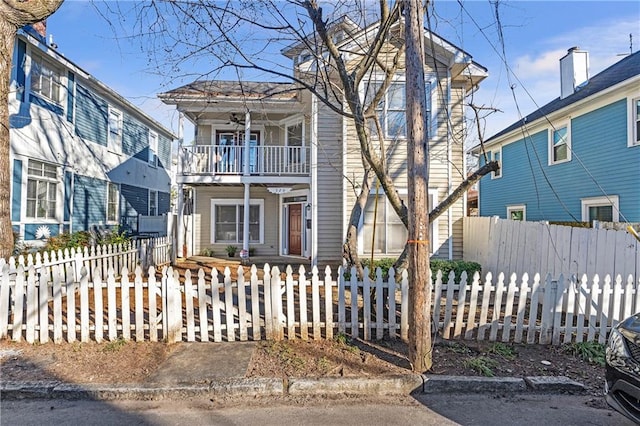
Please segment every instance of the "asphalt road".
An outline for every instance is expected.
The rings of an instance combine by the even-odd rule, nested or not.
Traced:
[[[34,425],[53,424],[57,426],[85,424],[90,425],[258,425],[367,425],[509,425],[633,425],[617,413],[607,409],[593,407],[595,398],[583,396],[537,395],[520,395],[509,397],[497,397],[493,395],[462,395],[449,394],[369,400],[346,399],[332,400],[322,399],[286,400],[249,399],[223,403],[197,399],[182,401],[109,401],[21,400],[0,402],[0,425]]]

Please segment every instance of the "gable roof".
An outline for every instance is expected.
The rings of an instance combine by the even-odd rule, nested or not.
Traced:
[[[486,145],[502,136],[525,125],[533,122],[579,101],[594,95],[640,74],[640,50],[627,56],[591,78],[573,94],[564,98],[557,98],[520,120],[507,127],[485,141]]]

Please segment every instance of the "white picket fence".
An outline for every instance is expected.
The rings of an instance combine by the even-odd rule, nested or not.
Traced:
[[[640,275],[640,243],[630,234],[623,230],[583,228],[548,224],[543,222],[535,222],[507,220],[494,217],[468,217],[463,219],[464,259],[481,263],[483,273],[491,272],[495,275],[502,270],[521,275],[526,272],[530,274],[541,271],[557,276],[563,274],[566,276],[587,274],[590,278],[596,274],[615,276],[619,274],[624,277],[630,274],[636,277]]]
[[[25,271],[32,266],[39,274],[44,273],[52,277],[51,268],[57,265],[65,274],[65,280],[67,274],[72,274],[70,279],[76,282],[80,281],[82,267],[86,268],[89,280],[93,280],[94,276],[104,276],[109,269],[120,272],[124,267],[131,271],[139,264],[145,270],[152,266],[168,264],[171,256],[172,242],[169,237],[134,239],[124,244],[104,245],[68,249],[10,257],[8,261],[0,258],[0,268],[6,264],[9,265],[9,274],[15,274],[18,266],[22,266]]]
[[[308,278],[303,266],[295,275],[289,266],[285,274],[265,264],[263,278],[258,280],[258,269],[252,265],[245,280],[243,267],[239,267],[237,280],[233,282],[229,268],[220,279],[217,273],[210,277],[201,269],[195,277],[188,270],[183,277],[171,268],[164,268],[160,274],[150,267],[146,281],[139,266],[132,280],[127,269],[123,269],[118,280],[112,268],[104,281],[96,273],[91,281],[85,269],[80,281],[75,283],[59,264],[53,266],[50,274],[36,274],[34,265],[26,269],[20,265],[11,280],[8,265],[4,265],[0,275],[0,337],[30,342],[97,341],[120,339],[142,341],[224,341],[274,339],[331,339],[337,332],[368,339],[408,338],[408,280],[405,272],[400,282],[384,281],[379,269],[375,280],[357,281],[354,269],[350,280],[338,279],[344,271],[340,268],[335,280],[328,266],[322,278],[315,266]],[[457,284],[452,273],[445,282],[439,272],[433,284],[433,321],[444,338],[551,344],[587,341],[605,342],[608,331],[623,318],[640,310],[640,283],[632,276],[611,278],[561,277],[557,279],[512,275],[506,279],[503,273],[495,279],[488,273],[483,282],[476,273],[469,284],[465,273]]]

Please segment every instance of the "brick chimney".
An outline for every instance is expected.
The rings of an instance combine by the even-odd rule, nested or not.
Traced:
[[[579,86],[587,82],[589,77],[588,73],[589,65],[588,51],[582,51],[577,47],[572,47],[564,57],[560,59],[561,89],[561,100],[574,93]]]
[[[45,39],[46,39],[47,31],[47,27],[46,20],[43,20],[32,24],[33,29],[41,36]]]

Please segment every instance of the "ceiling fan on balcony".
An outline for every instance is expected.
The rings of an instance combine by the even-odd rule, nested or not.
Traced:
[[[230,116],[229,120],[227,123],[227,125],[233,124],[245,126],[245,121],[240,119],[237,115],[236,113],[231,113]]]

